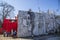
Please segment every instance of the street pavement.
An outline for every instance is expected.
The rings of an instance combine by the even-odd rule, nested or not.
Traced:
[[[51,35],[39,36],[33,37],[23,38],[19,38],[7,37],[3,37],[3,35],[0,35],[0,40],[60,40],[60,36],[58,35]]]

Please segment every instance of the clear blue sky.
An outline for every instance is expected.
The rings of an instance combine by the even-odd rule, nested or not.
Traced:
[[[58,5],[60,10],[60,0],[58,0]]]
[[[16,14],[18,11],[19,10],[27,10],[31,8],[33,11],[38,11],[38,5],[40,8],[40,10],[45,11],[49,9],[51,10],[55,10],[58,9],[58,0],[2,0],[14,6],[16,10]]]

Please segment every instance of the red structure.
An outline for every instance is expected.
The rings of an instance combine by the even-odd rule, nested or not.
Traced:
[[[2,30],[4,29],[0,28],[0,34],[2,34]]]
[[[11,29],[12,30],[17,32],[17,19],[4,19],[2,26],[3,26],[3,32],[10,33],[11,33]]]

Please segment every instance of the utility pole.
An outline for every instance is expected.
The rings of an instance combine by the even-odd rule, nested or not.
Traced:
[[[38,9],[39,14],[40,12],[40,7],[39,0],[37,1]]]

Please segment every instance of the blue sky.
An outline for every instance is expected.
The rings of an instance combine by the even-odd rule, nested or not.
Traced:
[[[58,0],[58,5],[60,10],[60,0]]]
[[[13,7],[14,5],[16,12],[15,10],[15,14],[17,14],[18,10],[27,10],[31,8],[33,11],[38,11],[38,7],[40,7],[40,10],[45,11],[49,9],[51,10],[55,10],[58,9],[58,0],[1,0],[6,2],[7,2],[7,3],[12,5]],[[59,1],[59,3],[60,3],[60,2]]]

